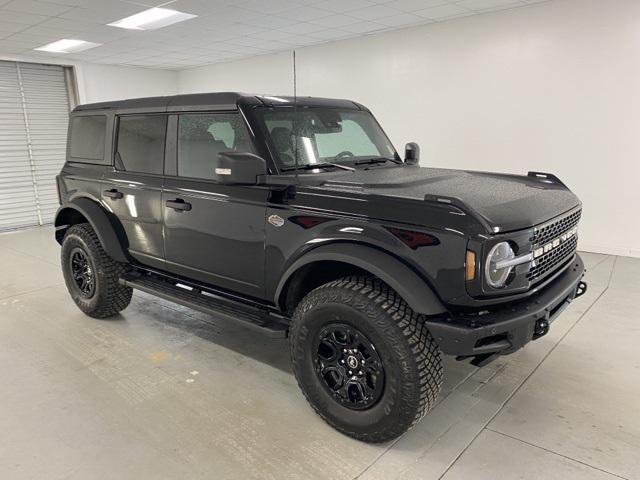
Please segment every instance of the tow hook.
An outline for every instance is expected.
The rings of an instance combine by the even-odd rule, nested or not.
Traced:
[[[544,319],[540,319],[535,323],[534,330],[533,338],[534,340],[539,338],[547,334],[549,330],[550,326],[549,322],[546,318]]]
[[[580,281],[576,289],[575,299],[583,295],[587,290],[587,286],[586,282],[582,281]]]

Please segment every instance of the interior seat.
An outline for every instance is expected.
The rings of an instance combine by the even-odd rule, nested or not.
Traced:
[[[293,156],[294,147],[293,142],[293,135],[291,130],[285,127],[274,127],[271,131],[271,138],[280,160],[283,165],[288,166],[292,166],[295,164],[295,160]]]
[[[223,141],[216,140],[210,132],[202,128],[190,134],[188,139],[180,139],[179,147],[178,174],[181,176],[199,178],[212,178],[214,175],[214,160],[220,152],[226,151],[230,150]]]

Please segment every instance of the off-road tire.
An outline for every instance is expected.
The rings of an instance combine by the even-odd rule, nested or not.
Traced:
[[[298,383],[308,402],[325,421],[342,433],[362,441],[373,443],[385,442],[397,438],[417,423],[435,404],[442,385],[443,372],[441,351],[423,322],[424,317],[415,313],[395,291],[378,279],[352,276],[333,281],[319,287],[309,293],[296,308],[290,327],[290,346],[293,368]],[[336,400],[322,383],[315,369],[314,356],[314,338],[327,323],[338,321],[354,326],[363,333],[373,344],[383,363],[385,379],[383,395],[374,405],[364,410],[354,410],[346,407]]]
[[[71,226],[65,234],[62,245],[61,260],[63,274],[67,288],[76,305],[86,314],[95,318],[105,318],[115,315],[128,306],[131,300],[133,291],[130,287],[123,286],[118,283],[120,276],[126,269],[126,264],[115,261],[104,250],[95,232],[89,224],[85,223]],[[88,298],[82,295],[73,278],[71,270],[69,257],[72,251],[78,248],[83,250],[87,255],[95,276],[95,287],[93,295]]]

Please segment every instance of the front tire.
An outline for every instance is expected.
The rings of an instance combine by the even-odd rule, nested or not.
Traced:
[[[63,240],[61,254],[62,271],[68,291],[76,304],[85,314],[95,318],[106,318],[116,314],[128,306],[132,297],[132,288],[119,285],[119,278],[126,269],[126,264],[115,261],[105,252],[96,234],[90,225],[85,223],[72,226],[67,231]]]
[[[413,426],[434,406],[442,384],[443,373],[441,352],[423,322],[423,317],[413,312],[399,295],[380,280],[366,277],[348,277],[325,284],[310,292],[298,305],[290,325],[290,346],[294,372],[299,385],[310,404],[322,418],[339,431],[361,441],[377,443],[395,439]]]

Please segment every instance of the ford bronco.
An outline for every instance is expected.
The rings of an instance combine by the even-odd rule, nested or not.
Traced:
[[[62,270],[71,297],[82,311],[95,318],[113,317],[129,305],[134,288],[200,311],[226,317],[274,337],[288,337],[294,374],[309,403],[322,418],[341,432],[366,442],[381,442],[396,438],[418,422],[435,404],[443,381],[443,353],[481,366],[545,335],[561,311],[586,289],[583,263],[577,252],[577,229],[581,214],[581,201],[553,174],[534,172],[516,175],[419,167],[419,146],[408,143],[402,159],[369,110],[355,101],[213,93],[127,100],[77,106],[71,113],[66,163],[56,180],[61,204],[55,220],[55,236],[61,247]]]

